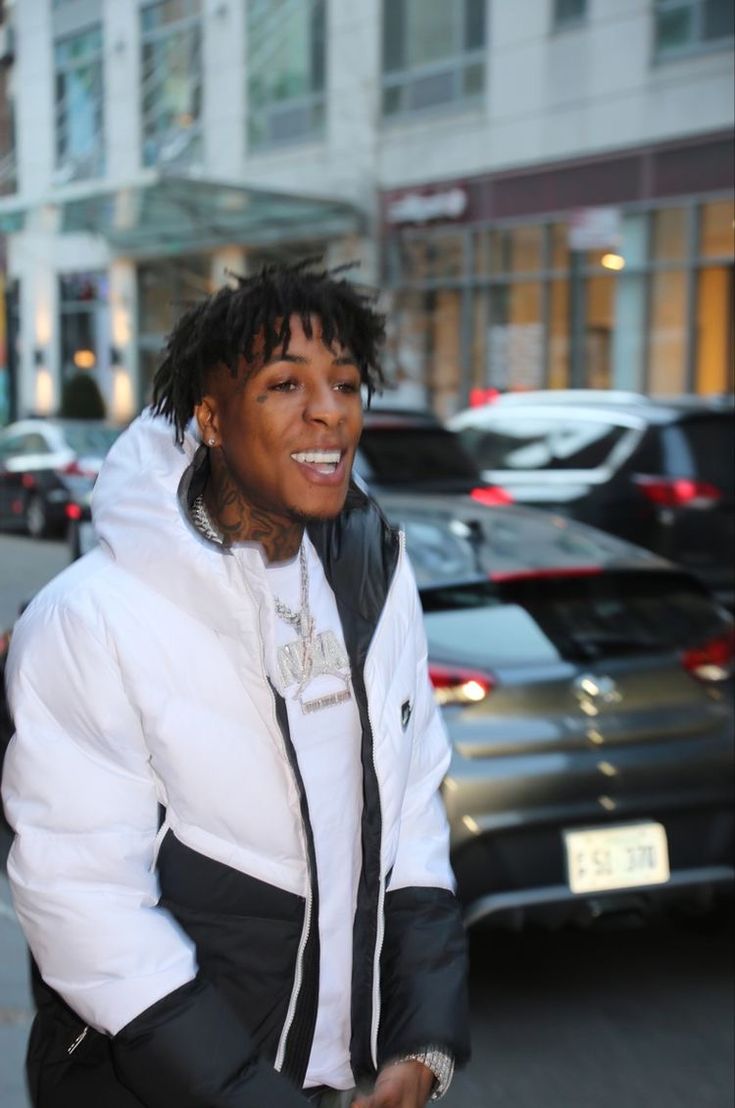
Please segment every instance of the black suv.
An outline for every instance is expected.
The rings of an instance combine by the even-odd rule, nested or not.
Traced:
[[[503,485],[516,501],[562,513],[635,542],[687,567],[732,607],[735,596],[734,558],[735,554],[734,478],[735,474],[735,410],[730,399],[680,398],[662,401],[635,394],[586,390],[560,390],[506,395],[488,406],[466,410],[448,421],[478,465],[485,480]]]

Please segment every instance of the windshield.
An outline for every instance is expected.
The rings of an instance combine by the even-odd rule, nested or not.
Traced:
[[[87,424],[63,424],[62,429],[65,439],[70,447],[77,455],[86,456],[105,457],[109,449],[121,432],[122,428],[102,425],[91,422]]]

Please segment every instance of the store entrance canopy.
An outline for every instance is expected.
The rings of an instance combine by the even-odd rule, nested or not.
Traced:
[[[103,236],[115,253],[130,256],[177,254],[229,244],[252,246],[321,241],[361,231],[364,217],[356,208],[343,201],[286,194],[195,179],[157,174],[140,182],[125,186],[56,197],[49,202],[59,206],[59,232],[88,232]]]
[[[68,200],[63,204],[60,231],[65,232],[86,231],[102,235],[115,252],[129,256],[180,253],[232,243],[248,246],[263,246],[286,242],[322,240],[360,231],[361,214],[345,202],[286,194],[174,176],[158,175],[148,182]]]

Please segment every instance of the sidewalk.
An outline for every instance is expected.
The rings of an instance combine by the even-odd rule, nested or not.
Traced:
[[[32,1017],[28,980],[28,961],[26,947],[12,907],[7,879],[4,873],[0,872],[0,1104],[5,1108],[28,1108],[23,1068],[26,1045]]]

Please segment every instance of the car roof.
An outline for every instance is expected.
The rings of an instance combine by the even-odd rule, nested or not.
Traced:
[[[621,417],[626,423],[635,422],[642,424],[665,424],[710,415],[720,418],[732,418],[735,408],[731,398],[724,396],[711,397],[683,396],[653,398],[640,394],[609,390],[543,390],[506,394],[485,406],[465,409],[450,420],[448,425],[456,429],[461,425],[492,423],[494,415],[506,416],[513,413],[566,417],[578,414],[587,416],[596,413],[603,417]],[[476,421],[472,419],[473,412],[481,417]]]
[[[399,428],[424,427],[443,430],[448,430],[435,413],[428,409],[410,408],[397,405],[387,405],[381,403],[366,409],[363,414],[363,420],[365,428]]]
[[[520,505],[488,506],[480,504],[468,496],[433,494],[416,497],[408,493],[380,493],[375,497],[390,522],[407,530],[417,526],[429,527],[451,536],[474,533],[484,545],[483,560],[486,570],[502,572],[543,569],[571,570],[586,567],[625,570],[658,570],[671,568],[671,563],[648,551],[610,534],[554,513]],[[420,587],[431,584],[431,573],[421,572],[413,555],[412,560]],[[411,557],[411,543],[409,534],[408,549]]]

